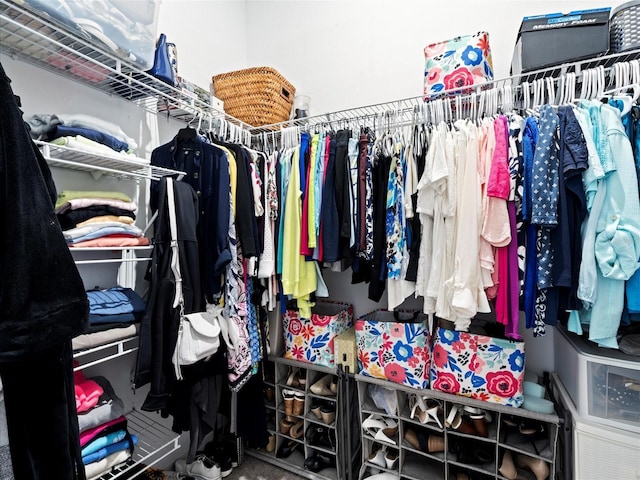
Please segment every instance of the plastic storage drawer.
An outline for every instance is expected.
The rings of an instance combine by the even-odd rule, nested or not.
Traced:
[[[556,371],[581,416],[590,421],[640,434],[640,360],[615,350],[604,349],[576,335],[569,333],[562,327],[558,327],[554,335]]]

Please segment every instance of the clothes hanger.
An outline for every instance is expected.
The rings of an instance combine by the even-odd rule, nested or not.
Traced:
[[[636,84],[627,85],[617,88],[611,89],[605,92],[602,98],[606,99],[610,94],[612,99],[622,100],[623,104],[623,109],[621,115],[623,116],[630,112],[633,105],[638,99],[640,96],[640,84],[634,83]],[[633,92],[633,96],[629,96],[628,94],[624,95],[612,95],[613,94],[622,90],[627,90],[632,88]]]
[[[197,136],[197,130],[190,125],[195,121],[197,117],[197,112],[190,120],[187,125],[179,130],[176,135],[176,139],[179,141],[184,140],[195,140]]]
[[[583,78],[586,84],[584,90],[581,95],[583,99],[588,100],[592,100],[592,92],[595,88],[594,82],[593,69],[588,69],[583,72]]]
[[[546,102],[550,104],[555,101],[556,96],[555,91],[555,84],[553,78],[549,77],[546,77],[545,80],[547,92],[547,96],[548,102]]]
[[[631,83],[640,83],[640,61],[636,59],[635,59],[630,62],[630,69]]]
[[[563,104],[570,105],[575,103],[576,99],[575,89],[576,87],[576,74],[572,72],[567,74],[566,75],[566,80],[564,93],[563,100]]]

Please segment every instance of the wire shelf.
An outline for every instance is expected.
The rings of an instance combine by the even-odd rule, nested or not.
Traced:
[[[512,87],[512,91],[516,96],[516,101],[522,101],[520,87],[524,81],[531,83],[537,80],[545,78],[552,78],[556,84],[560,78],[570,73],[575,73],[578,81],[585,70],[603,66],[607,75],[616,63],[627,62],[640,58],[640,49],[636,50],[577,61],[495,80],[472,86],[447,90],[431,97],[426,101],[423,95],[342,110],[249,129],[256,138],[273,136],[280,133],[282,128],[297,127],[304,129],[310,129],[323,125],[333,126],[340,125],[350,121],[366,121],[387,114],[393,115],[394,125],[410,124],[416,111],[429,101],[448,98],[455,102],[455,97],[468,99],[471,94],[479,95],[484,91]]]
[[[44,16],[27,5],[17,5],[9,0],[0,0],[0,52],[79,82],[106,93],[132,101],[141,107],[154,113],[164,114],[182,121],[189,122],[206,114],[214,118],[221,118],[232,124],[248,129],[249,125],[214,108],[197,97],[163,82],[110,52],[107,47],[81,30],[74,31],[59,21]]]
[[[138,350],[138,335],[125,338],[112,342],[81,350],[75,351],[74,356],[78,363],[74,368],[75,372],[134,352]]]
[[[57,145],[41,141],[33,142],[40,148],[45,159],[50,165],[94,173],[102,173],[106,175],[136,179],[145,179],[158,180],[163,177],[173,175],[184,176],[184,172],[164,168],[151,165],[147,160],[130,155],[115,153],[111,155],[85,152],[61,145]]]
[[[110,472],[106,473],[98,478],[104,480],[113,480],[117,478],[131,478],[127,473],[142,463],[149,465],[156,464],[163,459],[175,451],[180,448],[179,435],[167,428],[161,425],[154,419],[141,412],[135,410],[126,415],[128,423],[128,429],[130,433],[135,434],[138,438],[138,442],[134,449],[134,453],[129,461],[122,465],[112,468]]]

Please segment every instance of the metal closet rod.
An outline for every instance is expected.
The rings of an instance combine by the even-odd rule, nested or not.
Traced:
[[[614,64],[640,58],[640,49],[572,62],[491,81],[478,85],[446,90],[436,96],[425,101],[424,96],[418,96],[336,111],[319,115],[297,119],[259,127],[251,128],[250,131],[254,139],[273,139],[279,136],[282,128],[297,127],[308,130],[325,125],[330,126],[373,119],[387,113],[395,114],[404,123],[408,122],[407,114],[413,114],[418,107],[439,100],[448,99],[450,104],[455,102],[457,97],[464,99],[470,98],[469,90],[473,90],[478,100],[483,90],[485,92],[511,86],[514,102],[519,104],[522,99],[521,82],[529,82],[530,86],[536,80],[547,78],[551,78],[555,84],[565,80],[568,73],[575,73],[577,83],[582,79],[582,71],[600,66],[604,68],[605,75],[609,77]],[[461,89],[465,94],[460,95]]]

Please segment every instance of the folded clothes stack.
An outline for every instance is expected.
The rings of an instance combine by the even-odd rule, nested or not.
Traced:
[[[120,192],[106,191],[75,191],[67,190],[60,193],[55,206],[57,217],[69,246],[78,247],[107,247],[140,246],[149,245],[149,240],[144,235],[142,230],[134,224],[137,206],[128,195]]]
[[[114,287],[106,289],[97,289],[86,291],[90,306],[89,319],[89,325],[114,324],[126,324],[140,321],[141,317],[144,312],[146,307],[145,303],[142,299],[136,292],[129,288],[119,287]]]
[[[103,377],[85,378],[81,372],[76,372],[74,376],[76,401],[80,432],[80,443],[82,450],[82,457],[87,479],[93,479],[103,475],[115,467],[130,460],[138,439],[135,435],[130,434],[127,428],[127,420],[123,413],[123,402],[116,395],[109,381]]]
[[[89,153],[105,154],[109,155],[115,152],[127,154],[132,154],[137,147],[135,140],[124,133],[119,126],[107,121],[89,115],[79,114],[35,114],[27,119],[32,138],[66,146]]]

